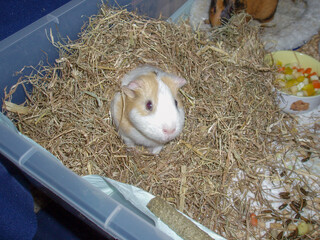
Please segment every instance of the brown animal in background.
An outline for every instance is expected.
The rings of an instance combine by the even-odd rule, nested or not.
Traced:
[[[251,15],[253,19],[259,20],[261,22],[266,22],[272,19],[277,7],[278,0],[212,0],[211,3],[209,13],[209,20],[212,26],[218,26],[226,22],[230,19],[232,14],[244,10],[250,15]]]

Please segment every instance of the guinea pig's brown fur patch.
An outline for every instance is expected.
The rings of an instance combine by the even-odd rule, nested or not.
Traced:
[[[121,128],[124,133],[129,134],[130,130],[131,128],[132,130],[132,125],[129,121],[127,117],[124,116],[123,105],[123,97],[126,97],[123,95],[121,95],[119,100],[116,102],[115,113],[115,117],[119,123],[119,128]]]
[[[211,4],[209,18],[210,18],[210,22],[212,26],[219,26],[221,24],[220,19],[221,21],[220,17],[223,10],[225,8],[223,0],[217,0],[213,7],[213,3]]]
[[[273,16],[277,7],[278,1],[279,0],[259,0],[261,1],[253,0],[248,0],[244,1],[239,1],[244,3],[246,10],[247,13],[251,15],[254,19],[264,22],[270,20]]]
[[[121,95],[119,99],[116,103],[116,107],[115,116],[119,123],[119,127],[124,132],[128,134],[133,127],[129,119],[129,114],[132,109],[136,109],[140,115],[145,116],[149,114],[156,109],[158,102],[157,96],[158,90],[158,84],[156,78],[156,73],[148,73],[150,74],[143,75],[133,81],[135,82],[136,86],[133,90],[128,86],[122,86],[123,90]],[[153,104],[153,108],[151,112],[146,109],[146,103],[150,100]]]
[[[155,111],[158,103],[158,97],[157,99],[158,91],[158,83],[156,79],[156,74],[152,72],[148,74],[140,76],[140,77],[134,80],[137,83],[138,87],[131,91],[135,92],[134,93],[134,98],[127,96],[125,98],[125,113],[128,118],[128,115],[132,109],[136,109],[138,113],[142,116],[146,116],[150,114],[151,112]],[[147,110],[146,107],[146,103],[149,101],[153,102],[152,103],[153,107],[152,111]]]

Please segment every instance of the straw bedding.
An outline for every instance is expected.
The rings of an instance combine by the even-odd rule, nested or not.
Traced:
[[[297,229],[287,230],[288,221],[298,224],[302,217],[314,227],[309,234],[310,238],[317,236],[319,221],[319,197],[314,189],[319,186],[314,175],[313,188],[305,181],[306,173],[298,174],[294,167],[289,170],[284,156],[293,149],[298,149],[300,154],[318,154],[316,135],[306,131],[302,132],[308,141],[298,134],[294,118],[281,113],[275,104],[272,90],[273,70],[263,64],[264,51],[258,36],[259,29],[245,24],[243,15],[236,16],[228,26],[214,30],[210,33],[193,32],[187,22],[181,22],[177,25],[156,19],[148,19],[126,11],[103,7],[99,15],[91,17],[76,41],[69,41],[48,37],[61,53],[54,66],[40,66],[29,76],[22,76],[18,86],[30,82],[34,87],[22,109],[9,108],[12,94],[16,86],[7,90],[5,110],[10,118],[14,119],[20,131],[36,141],[61,160],[63,164],[79,175],[96,174],[134,185],[161,197],[194,219],[228,239],[265,238],[297,235]],[[150,64],[183,77],[189,82],[181,91],[181,97],[184,104],[186,119],[183,132],[178,138],[167,144],[159,155],[151,155],[141,147],[133,151],[126,148],[113,126],[109,111],[110,103],[115,92],[119,91],[121,77],[130,70],[142,64]],[[270,202],[268,190],[263,183],[265,179],[287,189],[287,193],[274,196],[277,206],[295,201],[300,206],[301,199],[305,199],[304,209],[310,209],[307,215],[299,208],[300,217],[290,206],[280,210]],[[255,213],[259,221],[258,227],[250,223],[250,213]],[[298,156],[295,162],[302,162]],[[302,187],[307,195],[300,192]]]

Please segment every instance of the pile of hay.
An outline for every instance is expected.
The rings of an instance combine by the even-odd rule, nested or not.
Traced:
[[[16,121],[19,130],[40,144],[61,160],[63,164],[79,175],[96,174],[134,185],[163,198],[194,219],[228,239],[243,239],[250,236],[260,238],[281,234],[293,234],[280,229],[271,229],[265,222],[284,222],[294,217],[285,215],[278,209],[272,207],[262,183],[264,179],[287,178],[289,174],[280,176],[286,168],[276,158],[274,142],[286,143],[286,149],[299,147],[300,143],[296,135],[294,120],[281,113],[275,104],[271,85],[273,78],[272,70],[263,63],[264,51],[258,37],[259,29],[245,24],[241,15],[236,17],[228,26],[214,30],[210,35],[202,32],[193,32],[187,22],[182,22],[178,25],[155,19],[148,19],[123,10],[116,10],[104,7],[97,16],[93,16],[76,41],[64,43],[51,39],[60,51],[60,58],[56,60],[55,66],[43,66],[30,76],[24,76],[18,84],[32,83],[34,88],[27,101],[23,112],[18,113],[13,110],[7,112],[8,116]],[[178,138],[166,145],[160,154],[156,156],[148,154],[143,148],[133,151],[128,151],[115,130],[110,115],[110,103],[115,92],[119,91],[121,77],[130,70],[142,64],[149,64],[184,77],[189,83],[181,90],[181,97],[185,107],[186,120],[184,130]],[[255,213],[260,221],[258,226],[250,225],[250,213]],[[306,219],[319,221],[319,215],[304,216]],[[7,104],[11,99],[11,95],[15,89],[15,85],[6,96]],[[311,189],[302,182],[302,186],[310,193]],[[277,196],[280,202],[288,200]],[[296,192],[291,199],[300,197]],[[310,140],[307,147],[312,148]]]

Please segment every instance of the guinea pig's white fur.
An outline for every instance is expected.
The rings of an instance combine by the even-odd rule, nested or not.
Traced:
[[[133,70],[123,77],[121,84],[122,91],[116,94],[111,104],[111,115],[120,135],[128,147],[133,147],[136,145],[141,145],[147,147],[151,153],[158,154],[166,143],[179,135],[183,129],[184,121],[184,112],[182,104],[178,96],[179,88],[183,86],[187,81],[183,78],[178,77],[172,74],[166,73],[157,68],[150,66],[143,66]]]

